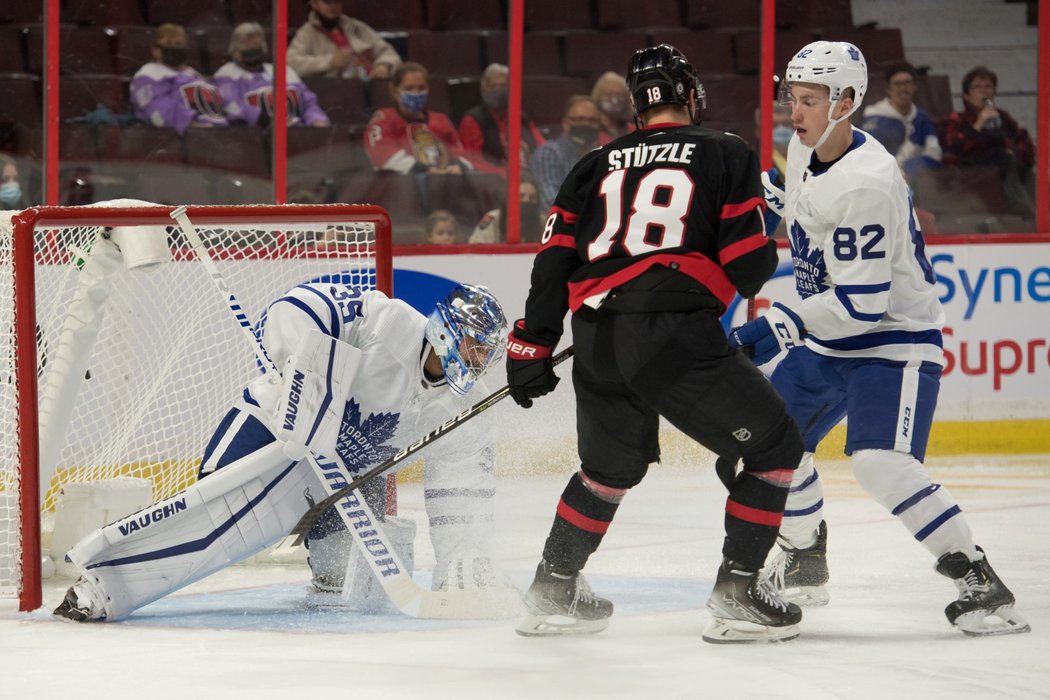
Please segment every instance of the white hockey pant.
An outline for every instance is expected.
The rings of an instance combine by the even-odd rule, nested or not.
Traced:
[[[877,501],[899,519],[913,536],[936,558],[950,552],[962,551],[972,560],[978,559],[970,529],[955,499],[947,489],[932,483],[923,465],[909,453],[878,449],[856,450],[852,457],[853,471],[858,483]]]
[[[178,494],[93,532],[74,546],[67,555],[70,561],[103,592],[107,620],[118,619],[149,603],[257,553],[284,537],[309,507],[308,497],[321,500],[326,493],[315,471],[306,462],[294,463],[285,456],[280,442],[273,442],[221,469]]]
[[[795,548],[806,548],[815,543],[819,526],[823,518],[824,493],[822,482],[815,468],[813,452],[805,452],[798,467],[793,474],[779,535],[780,539]]]

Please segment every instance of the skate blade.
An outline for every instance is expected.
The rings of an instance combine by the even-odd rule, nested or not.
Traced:
[[[1031,627],[1020,613],[1008,607],[1002,607],[991,611],[978,610],[961,615],[956,619],[955,624],[963,634],[973,637],[979,637],[1026,633],[1031,631]]]
[[[827,605],[830,600],[830,595],[826,586],[802,586],[785,589],[779,592],[781,597],[785,602],[795,603],[801,607],[818,607]]]
[[[778,627],[773,627],[744,621],[715,617],[702,634],[703,641],[714,644],[733,644],[785,642],[796,638],[801,634],[797,625],[789,625]]]
[[[516,628],[516,633],[521,636],[531,637],[552,636],[564,636],[594,634],[602,631],[609,626],[609,618],[598,620],[583,620],[567,616],[538,614],[526,614]]]

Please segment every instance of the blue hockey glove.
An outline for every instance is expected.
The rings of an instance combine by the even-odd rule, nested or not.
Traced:
[[[786,203],[786,193],[784,187],[784,182],[778,170],[775,167],[761,173],[761,178],[764,189],[764,197],[767,207],[764,217],[767,235],[772,236],[784,215],[784,211]]]
[[[527,330],[523,320],[517,320],[508,338],[507,349],[507,375],[511,398],[522,408],[531,408],[533,399],[542,396],[554,390],[560,380],[554,373],[550,346],[545,343],[543,339]]]
[[[778,302],[774,302],[766,314],[732,330],[729,337],[730,346],[737,347],[750,356],[756,366],[761,366],[772,360],[783,351],[802,345],[802,339],[805,334],[804,324],[798,315]]]

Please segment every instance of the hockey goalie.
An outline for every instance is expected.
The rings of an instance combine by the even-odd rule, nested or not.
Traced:
[[[74,621],[119,620],[142,606],[261,551],[282,539],[311,506],[466,409],[468,393],[482,382],[482,373],[502,356],[507,325],[500,304],[484,287],[457,285],[428,317],[380,292],[335,283],[302,284],[272,302],[261,326],[262,349],[280,372],[266,372],[249,384],[215,429],[201,461],[198,480],[191,488],[90,533],[66,554],[81,574],[53,614]],[[428,447],[424,469],[425,504],[436,562],[430,592],[411,579],[413,522],[385,515],[384,479],[368,481],[360,498],[353,491],[316,522],[307,540],[315,599],[372,611],[392,602],[404,612],[421,617],[505,617],[517,614],[521,597],[494,568],[490,553],[493,512],[495,450],[490,417],[486,414],[464,423],[462,429]]]

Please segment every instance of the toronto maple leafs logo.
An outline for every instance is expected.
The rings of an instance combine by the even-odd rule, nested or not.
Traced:
[[[855,47],[851,45],[847,45],[846,49],[848,54],[849,54],[850,58],[856,61],[860,59],[860,55],[859,50]]]
[[[362,421],[361,410],[357,402],[351,399],[346,406],[336,445],[336,452],[348,469],[353,472],[385,461],[394,455],[399,450],[394,446],[385,444],[393,438],[399,424],[400,413],[387,413],[371,414]]]
[[[827,273],[823,250],[811,246],[810,237],[796,220],[790,228],[789,236],[796,287],[799,296],[804,299],[824,291],[829,287],[826,283]]]

